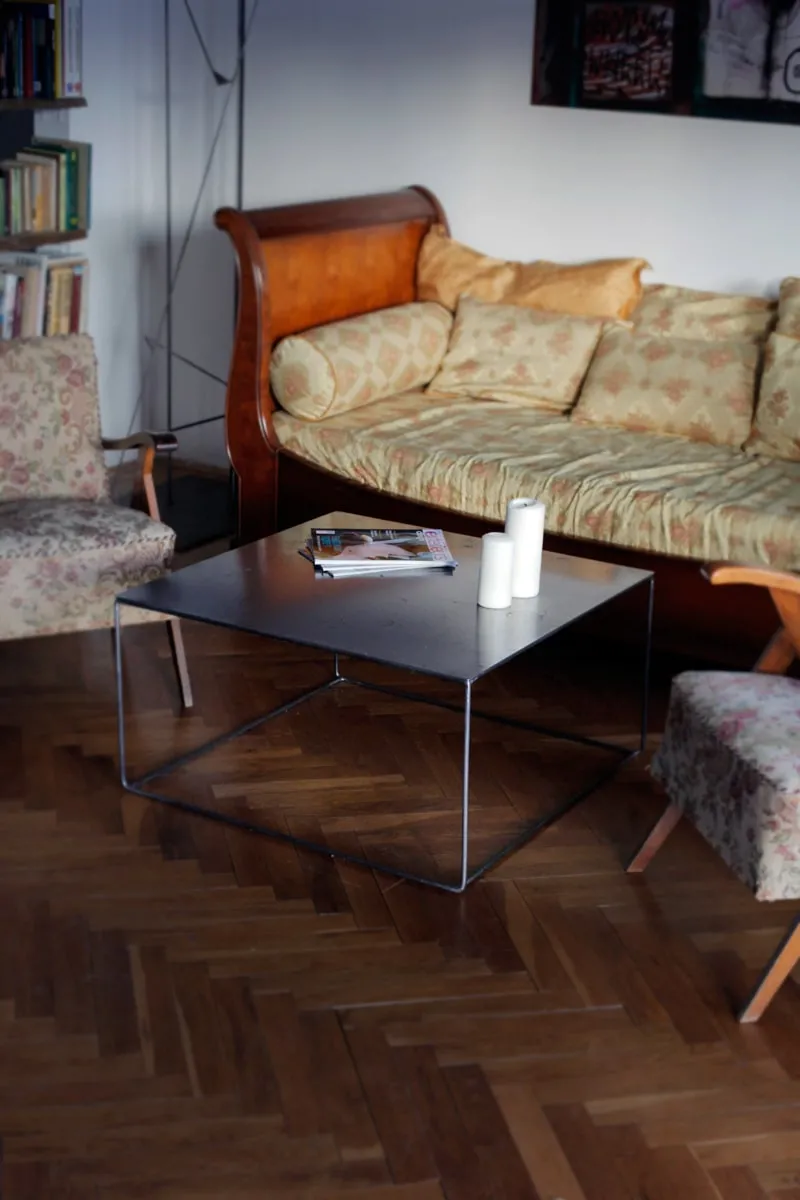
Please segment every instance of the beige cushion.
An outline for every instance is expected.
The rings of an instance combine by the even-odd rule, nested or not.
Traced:
[[[462,294],[493,303],[505,302],[544,311],[568,313],[573,315],[625,319],[634,311],[642,296],[641,273],[648,265],[644,259],[612,259],[572,265],[564,265],[543,261],[526,264],[489,257],[450,238],[442,226],[434,226],[425,237],[420,249],[417,272],[418,299],[436,301],[454,311]]]
[[[608,259],[578,264],[564,265],[543,261],[521,265],[513,289],[504,297],[504,301],[544,311],[567,313],[580,316],[627,320],[636,309],[642,298],[641,273],[650,267],[646,260],[638,258],[625,259]]]
[[[96,359],[92,340],[86,335],[75,335],[0,341],[0,501],[26,497],[70,497],[88,500],[105,500],[108,496],[108,478],[101,445]]]
[[[753,431],[745,447],[749,452],[800,462],[800,340],[774,333],[768,344]]]
[[[794,277],[788,277],[782,281],[780,292],[777,332],[789,337],[800,339],[800,278]]]
[[[755,400],[756,375],[759,364],[759,346],[744,342],[708,342],[652,336],[613,328],[606,331],[593,361],[573,418],[579,423],[619,427],[630,430],[676,435],[721,445],[741,446],[749,434]]]
[[[423,386],[433,377],[445,353],[452,322],[451,314],[436,303],[412,303],[325,325],[282,340],[273,351],[270,372],[272,390],[281,406],[293,415],[306,420],[317,421],[348,410],[366,405],[395,393]]]
[[[667,285],[645,287],[643,299],[631,319],[636,329],[644,333],[683,338],[712,341],[743,340],[764,342],[775,325],[777,310],[775,303],[762,298],[738,295],[726,295]]]
[[[542,313],[513,306],[487,304],[464,296],[459,304],[449,347],[440,371],[430,384],[430,392],[472,396],[521,404],[544,411],[565,412],[573,404],[603,329],[603,323],[598,320]]]

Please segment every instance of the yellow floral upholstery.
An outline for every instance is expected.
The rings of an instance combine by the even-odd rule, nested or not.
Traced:
[[[69,496],[90,500],[108,500],[108,480],[100,442],[99,411],[97,401],[97,368],[93,344],[87,336],[74,335],[67,337],[38,338],[0,342],[0,501],[25,496]]]
[[[775,326],[777,307],[774,302],[758,297],[721,294],[668,285],[645,286],[643,299],[631,318],[635,328],[643,333],[708,341],[753,341],[763,343]]]
[[[647,551],[697,559],[758,563],[799,572],[800,566],[800,464],[746,455],[731,448],[681,439],[573,424],[568,418],[476,399],[437,399],[414,392],[341,415],[314,426],[278,412],[274,423],[284,449],[310,463],[379,491],[502,522],[508,500],[522,494],[540,497],[547,506],[547,528],[552,532]]]
[[[788,277],[782,281],[780,292],[777,332],[789,337],[800,339],[800,278],[794,277]]]
[[[101,445],[95,357],[91,339],[84,335],[0,342],[0,640],[112,626],[116,592],[161,576],[170,566],[175,538],[173,530],[145,515],[110,503],[109,482]],[[125,606],[124,619],[133,622],[164,618]]]
[[[800,462],[800,341],[777,333],[770,338],[767,348],[758,404],[753,430],[745,448],[755,453]]]
[[[452,324],[451,314],[437,303],[412,303],[329,324],[283,339],[272,353],[270,377],[272,389],[281,406],[296,417],[316,421],[428,383],[437,370],[445,353]]]
[[[756,377],[759,364],[759,346],[745,342],[708,342],[637,334],[624,329],[607,329],[590,368],[574,417],[575,422],[687,437],[697,441],[741,447],[749,434],[755,402]]]
[[[461,297],[448,350],[439,372],[430,383],[430,392],[473,396],[522,404],[545,411],[564,412],[573,404],[602,332],[603,324],[600,320],[541,313],[508,305],[486,304],[468,297]]]

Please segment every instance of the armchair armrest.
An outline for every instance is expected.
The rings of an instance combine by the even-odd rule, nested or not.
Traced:
[[[172,432],[161,432],[141,431],[125,438],[113,439],[101,439],[102,449],[106,451],[136,449],[140,449],[140,480],[146,501],[148,513],[153,520],[160,521],[160,514],[157,496],[153,479],[153,467],[156,454],[161,452],[172,453],[178,448],[178,440]]]
[[[705,568],[704,573],[712,585],[736,584],[766,587],[771,591],[775,590],[800,595],[800,576],[766,567],[748,566],[741,566],[730,564],[716,564]]]
[[[166,452],[172,452],[178,448],[178,441],[174,434],[169,432],[161,432],[141,431],[124,438],[114,439],[102,438],[102,449],[108,451],[133,449],[137,448],[153,450],[157,453]]]
[[[786,672],[800,653],[800,575],[765,567],[719,564],[707,566],[703,572],[712,585],[738,584],[766,587],[783,624],[756,664],[755,670],[763,672],[781,674]]]

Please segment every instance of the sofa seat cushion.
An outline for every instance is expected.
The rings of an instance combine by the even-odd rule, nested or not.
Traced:
[[[674,679],[665,736],[652,764],[653,775],[724,860],[761,900],[800,899],[800,681],[767,675],[714,672],[688,672]]]
[[[81,501],[42,499],[26,499],[0,503],[0,640],[112,626],[114,597],[123,590],[158,577],[169,568],[175,540],[174,531],[144,514],[115,505]],[[125,618],[143,619],[137,612],[124,608]]]
[[[547,528],[554,533],[697,560],[729,560],[800,571],[800,464],[745,455],[730,448],[669,437],[572,424],[568,418],[510,405],[465,398],[437,399],[418,393],[410,393],[312,425],[277,412],[274,425],[284,449],[309,463],[373,489],[494,521],[503,521],[508,500],[521,495],[537,495],[547,506]]]

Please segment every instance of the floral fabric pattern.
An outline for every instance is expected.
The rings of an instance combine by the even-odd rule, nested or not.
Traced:
[[[636,330],[646,334],[710,341],[748,341],[764,343],[775,326],[778,308],[774,302],[756,297],[719,294],[669,285],[653,285],[645,287],[643,299],[631,318]]]
[[[794,277],[788,277],[782,281],[780,291],[777,332],[785,336],[800,340],[800,278]]]
[[[296,336],[289,336],[279,343],[272,354],[270,376],[273,393],[282,407],[296,417],[314,421],[369,404],[401,391],[424,386],[435,374],[445,354],[452,324],[451,314],[438,303],[412,303],[321,326]]]
[[[756,379],[760,359],[758,346],[744,342],[707,342],[647,335],[612,327],[606,331],[591,366],[574,417],[575,422],[686,437],[696,441],[741,447],[749,435],[755,401]]]
[[[747,451],[800,462],[800,340],[775,333],[770,339],[767,348],[758,404],[752,433],[746,445]]]
[[[97,387],[97,367],[92,341],[86,334],[0,342],[0,501],[26,496],[59,496],[93,500],[108,500],[108,479],[101,448]]]
[[[530,408],[468,398],[439,398],[412,392],[313,425],[276,413],[275,426],[284,450],[318,467],[385,493],[502,523],[508,500],[521,495],[537,496],[547,505],[547,530],[552,533],[703,561],[724,560],[800,571],[800,464],[751,456],[729,448],[674,438],[576,424],[565,417],[542,413]]]
[[[114,597],[122,590],[157,578],[169,568],[176,536],[172,530],[146,515],[108,503],[51,499],[26,499],[0,503],[0,639],[69,632],[113,625]],[[122,613],[126,620],[153,619],[125,606]]]
[[[448,350],[439,372],[431,381],[429,392],[468,395],[526,405],[543,411],[564,412],[573,405],[603,329],[603,322],[595,319],[546,314],[507,305],[486,304],[465,296],[460,301]]]
[[[679,806],[733,871],[753,890],[758,900],[800,899],[800,681],[767,675],[714,672],[687,672],[674,680],[664,740],[652,764],[653,775],[663,784],[672,802]]]

